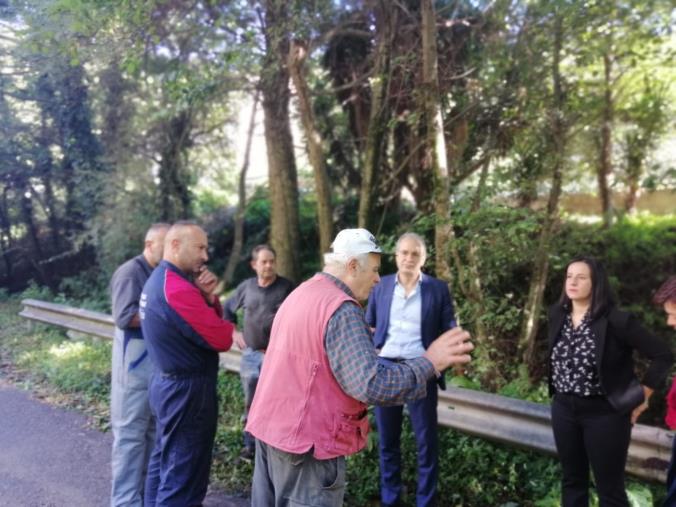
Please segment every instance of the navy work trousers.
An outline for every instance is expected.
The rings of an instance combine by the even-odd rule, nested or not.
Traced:
[[[416,496],[416,506],[421,507],[435,506],[435,500],[438,472],[438,437],[437,406],[438,392],[436,378],[428,381],[426,397],[414,402],[406,403],[414,432],[417,446],[418,478]],[[396,505],[401,499],[401,450],[400,446],[403,417],[403,405],[388,407],[375,407],[375,413],[379,435],[381,499],[383,505]]]
[[[149,391],[150,406],[156,418],[157,425],[156,438],[148,469],[145,491],[145,507],[187,507],[200,506],[206,494],[217,422],[217,406],[216,379],[215,375],[184,376],[159,374],[153,376]]]

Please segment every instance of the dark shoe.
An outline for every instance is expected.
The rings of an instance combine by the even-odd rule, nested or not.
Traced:
[[[249,461],[254,459],[255,455],[255,448],[251,447],[243,447],[240,453],[239,457],[243,459]]]

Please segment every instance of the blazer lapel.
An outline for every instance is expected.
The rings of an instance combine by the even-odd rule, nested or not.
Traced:
[[[382,306],[384,313],[383,317],[384,317],[383,329],[387,330],[389,327],[391,306],[393,298],[393,293],[396,280],[396,274],[389,278],[386,278],[380,282],[384,284],[382,290]],[[383,344],[386,339],[387,332],[384,332],[383,339]]]
[[[591,325],[591,329],[596,345],[595,356],[597,368],[600,375],[602,361],[605,345],[608,320],[605,316],[594,321]]]
[[[422,280],[420,285],[421,295],[421,323],[426,322],[427,318],[427,314],[430,310],[430,299],[431,301],[430,286],[427,277],[421,273]]]
[[[548,357],[550,357],[563,323],[565,316],[565,310],[562,308],[557,308],[557,311],[554,312],[550,319],[549,328],[549,352]]]

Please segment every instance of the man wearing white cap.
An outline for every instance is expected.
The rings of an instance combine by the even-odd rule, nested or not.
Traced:
[[[371,233],[364,229],[345,229],[337,235],[332,245],[333,252],[325,254],[323,271],[302,284],[288,296],[276,314],[264,364],[246,428],[256,439],[256,453],[251,505],[258,507],[297,505],[342,506],[345,489],[345,456],[356,453],[365,446],[368,432],[367,404],[399,405],[425,396],[429,380],[451,365],[469,363],[472,347],[468,333],[457,327],[443,334],[419,358],[387,364],[378,361],[360,301],[366,300],[373,286],[379,282],[380,255],[382,251]]]

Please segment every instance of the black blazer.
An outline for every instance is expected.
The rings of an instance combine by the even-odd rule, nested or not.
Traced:
[[[590,326],[596,345],[596,362],[599,380],[609,402],[619,412],[627,412],[633,409],[643,401],[643,394],[640,384],[656,390],[661,387],[671,368],[673,357],[669,345],[646,330],[633,315],[612,307],[606,314],[595,319]],[[548,323],[549,348],[548,361],[551,370],[551,356],[554,345],[559,338],[567,311],[558,303],[549,308]],[[650,365],[639,385],[635,374],[632,353],[635,348],[640,354],[650,360]],[[550,375],[549,380],[549,395],[555,394]]]

